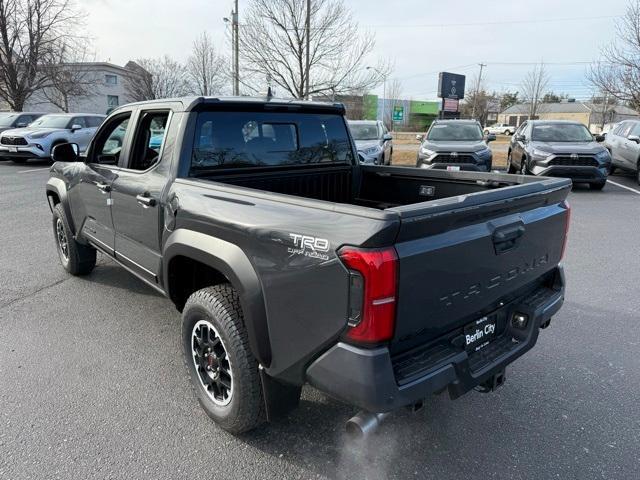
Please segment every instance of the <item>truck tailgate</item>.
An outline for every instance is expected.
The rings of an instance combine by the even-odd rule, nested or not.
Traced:
[[[468,195],[390,209],[400,214],[401,222],[396,244],[399,261],[399,285],[395,334],[393,343],[397,349],[416,341],[425,342],[462,327],[495,309],[512,293],[532,283],[556,266],[561,259],[568,218],[568,208],[564,202],[572,184],[567,179],[539,179],[539,181]]]

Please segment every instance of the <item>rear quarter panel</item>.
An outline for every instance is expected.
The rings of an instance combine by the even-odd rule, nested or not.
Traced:
[[[305,365],[338,337],[346,327],[348,283],[347,272],[335,253],[342,245],[391,245],[398,228],[397,216],[374,210],[306,199],[203,181],[180,179],[171,186],[169,197],[175,197],[179,205],[175,223],[176,229],[190,229],[237,245],[248,258],[258,277],[265,304],[272,357],[267,373],[294,382],[302,382]]]

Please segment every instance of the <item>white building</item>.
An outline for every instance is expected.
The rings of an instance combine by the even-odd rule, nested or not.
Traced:
[[[128,70],[123,67],[104,62],[87,62],[71,66],[82,71],[82,81],[87,84],[88,95],[77,96],[69,95],[69,112],[105,114],[116,107],[133,101],[127,90],[126,79]],[[24,111],[53,112],[60,112],[61,108],[52,103],[44,92],[35,92],[24,105]]]

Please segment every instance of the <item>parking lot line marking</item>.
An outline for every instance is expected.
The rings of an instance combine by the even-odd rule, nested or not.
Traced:
[[[640,191],[618,183],[610,180],[608,180],[608,183],[612,184],[619,187],[630,191],[640,195]]]
[[[23,170],[16,172],[20,174],[25,173],[37,172],[40,171],[49,170],[49,168],[47,167],[45,168],[38,168],[26,170]],[[639,191],[638,193],[640,193]]]

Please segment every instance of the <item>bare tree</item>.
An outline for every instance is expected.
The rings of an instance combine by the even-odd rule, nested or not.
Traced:
[[[594,87],[616,99],[629,104],[633,108],[640,108],[640,0],[634,0],[628,6],[624,16],[617,23],[616,27],[617,36],[616,40],[602,49],[602,60],[592,65],[588,77]]]
[[[543,62],[535,66],[525,77],[522,83],[520,91],[523,101],[529,105],[529,118],[532,119],[542,112],[543,108],[543,99],[549,83],[549,77],[546,70]]]
[[[206,96],[212,95],[219,92],[223,86],[227,77],[225,61],[223,57],[218,55],[211,39],[207,33],[203,32],[194,42],[192,52],[187,61],[186,68],[189,82],[194,94]]]
[[[47,84],[49,78],[43,70],[45,66],[54,62],[64,41],[74,37],[73,32],[77,32],[81,22],[72,0],[0,0],[0,98],[6,101],[13,110],[20,111],[30,96]]]
[[[34,93],[34,97],[40,97],[66,112],[70,111],[74,102],[93,95],[102,79],[95,73],[87,63],[90,59],[86,49],[79,45],[74,44],[70,47],[66,46],[62,47],[59,53],[59,60],[54,64],[45,66],[42,74],[46,76],[48,82],[40,90]]]
[[[125,67],[129,72],[125,79],[127,90],[134,101],[138,101],[176,97],[193,94],[188,82],[184,67],[179,63],[166,55],[160,58],[146,58],[128,62]]]
[[[374,35],[369,34],[361,35],[357,24],[342,0],[315,0],[311,2],[309,48],[309,72],[306,67],[306,3],[298,0],[251,0],[246,12],[246,21],[240,34],[240,46],[243,59],[243,71],[250,77],[243,79],[243,85],[259,90],[255,85],[267,78],[289,95],[300,98],[321,94],[339,95],[355,91],[363,91],[379,85],[390,72],[390,67],[382,61],[373,68],[366,69],[366,62],[375,45]]]
[[[393,130],[393,112],[395,106],[402,106],[401,98],[403,93],[403,85],[401,81],[397,79],[393,79],[386,87],[386,97],[383,112],[383,121],[385,125],[389,130]]]

